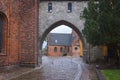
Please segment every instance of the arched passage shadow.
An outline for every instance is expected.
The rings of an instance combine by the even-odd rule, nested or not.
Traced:
[[[45,38],[50,31],[56,27],[60,26],[61,25],[65,25],[70,27],[71,28],[77,33],[81,40],[83,44],[83,48],[84,47],[84,43],[85,45],[82,34],[78,28],[71,23],[68,22],[64,20],[60,20],[62,21],[59,21],[53,24],[47,29],[45,31],[41,37],[40,38],[40,42],[39,47],[40,51],[42,48],[42,44]]]

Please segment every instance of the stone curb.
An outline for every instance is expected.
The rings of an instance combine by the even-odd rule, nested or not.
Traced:
[[[15,79],[16,78],[29,73],[42,68],[43,66],[42,64],[40,67],[36,67],[36,68],[26,72],[20,74],[15,76],[8,79],[5,80],[8,80]]]
[[[102,73],[101,74],[101,70],[97,68],[96,67],[96,72],[99,79],[100,80],[106,80]]]

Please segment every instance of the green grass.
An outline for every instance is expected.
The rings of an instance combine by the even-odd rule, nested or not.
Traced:
[[[102,70],[102,74],[105,76],[106,80],[120,80],[120,70]]]

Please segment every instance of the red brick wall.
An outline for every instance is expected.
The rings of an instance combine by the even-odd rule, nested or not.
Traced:
[[[0,53],[0,66],[4,66],[8,65],[15,64],[18,62],[18,38],[17,40],[18,32],[18,21],[16,15],[17,17],[16,13],[14,13],[13,5],[12,0],[0,0],[0,13],[2,17],[3,15],[3,42],[2,53]]]
[[[20,19],[19,24],[20,22],[19,26],[20,24],[19,31],[19,39],[20,43],[19,50],[19,54],[20,64],[23,65],[28,65],[26,64],[30,65],[28,64],[32,65],[36,64],[37,60],[37,50],[38,52],[37,47],[37,35],[38,19],[38,0],[18,0],[19,6],[18,5],[19,9],[19,21]]]
[[[61,55],[60,51],[60,47],[62,46],[48,46],[48,55],[51,56],[60,56]],[[57,52],[54,52],[54,48],[56,47],[57,48]]]
[[[62,56],[66,53],[68,54],[66,55],[71,55],[71,47],[69,47],[69,53],[67,50],[65,46],[48,46],[48,56]],[[57,48],[57,52],[54,52],[54,48],[56,47]],[[60,48],[63,48],[63,52],[60,51]],[[68,48],[68,47],[67,46],[67,48]]]
[[[5,22],[3,27],[3,50],[1,54],[0,52],[0,66],[2,66],[15,65],[19,63],[22,64],[34,64],[36,63],[37,51],[37,29],[38,21],[37,23],[38,16],[37,18],[38,12],[38,4],[37,0],[0,0],[0,15],[1,15],[5,16],[3,21]]]
[[[73,36],[75,36],[75,38],[72,43],[72,54],[71,52],[72,56],[80,56],[80,45],[79,41],[80,39],[76,32],[73,30],[72,33]],[[77,48],[77,49],[74,48],[78,47]]]

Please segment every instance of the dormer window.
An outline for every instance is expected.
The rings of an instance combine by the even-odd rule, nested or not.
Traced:
[[[48,3],[48,12],[51,13],[52,11],[52,3]]]
[[[58,40],[55,40],[56,45],[58,42]]]
[[[72,12],[72,3],[68,3],[68,8],[67,12],[69,13]]]

